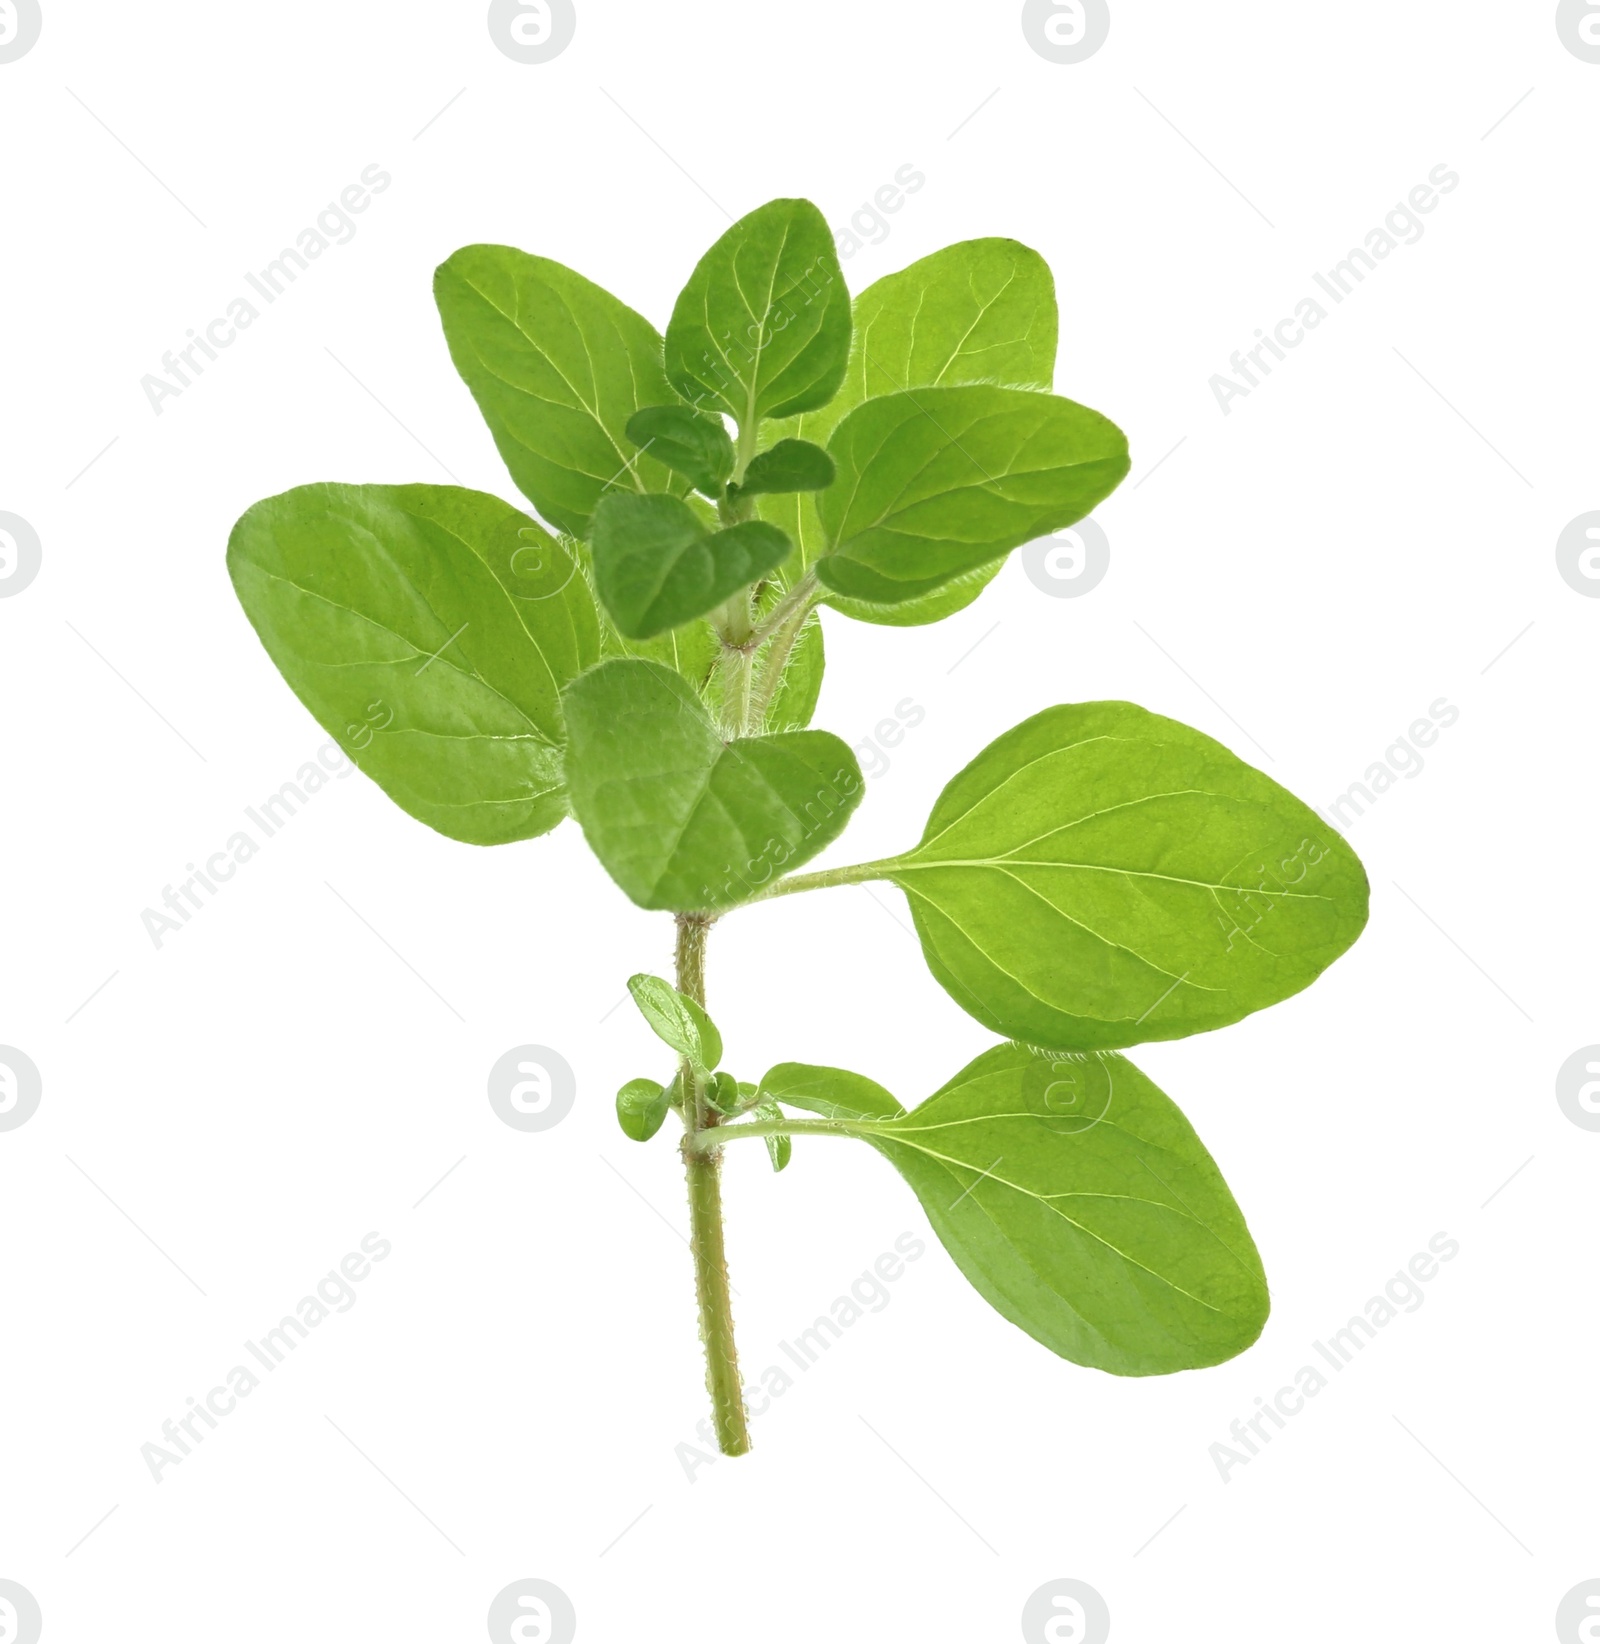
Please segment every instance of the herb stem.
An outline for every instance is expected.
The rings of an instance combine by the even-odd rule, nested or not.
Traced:
[[[757,626],[752,636],[754,643],[759,645],[775,635],[780,628],[791,621],[797,614],[809,614],[810,608],[818,601],[819,580],[814,568],[807,571],[765,618]]]
[[[736,1348],[724,1240],[720,1176],[722,1155],[710,1137],[718,1118],[705,1101],[701,1084],[685,1061],[683,1066],[686,1132],[682,1144],[690,1202],[691,1239],[702,1340],[707,1360],[707,1384],[719,1448],[726,1455],[742,1455],[750,1449]],[[676,978],[678,990],[704,1008],[706,943],[711,920],[703,915],[677,915]]]
[[[738,434],[736,446],[736,462],[732,478],[734,483],[741,483],[748,467],[756,452],[760,423],[755,404],[755,386],[753,381],[747,393],[745,415],[738,420]]]
[[[796,1120],[785,1119],[754,1121],[719,1127],[715,1133],[703,1132],[685,1145],[698,1149],[721,1146],[725,1143],[747,1137],[765,1137],[775,1135],[826,1135],[848,1137],[859,1137],[871,1134],[867,1126],[855,1123],[821,1120]]]
[[[802,874],[791,875],[776,881],[741,905],[748,905],[788,894],[840,885],[856,884],[890,877],[889,871],[898,860],[893,858]]]
[[[761,676],[752,701],[748,722],[761,727],[776,695],[793,649],[815,606],[817,599],[817,579],[814,571],[808,571],[753,634],[753,643],[759,645],[770,637],[771,641],[762,665]]]

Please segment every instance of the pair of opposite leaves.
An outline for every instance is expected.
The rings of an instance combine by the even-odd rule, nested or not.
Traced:
[[[780,1063],[756,1087],[720,1071],[722,1036],[703,1009],[658,977],[632,977],[628,989],[652,1030],[688,1064],[719,1111],[759,1123],[774,1169],[782,1171],[791,1159],[793,1118],[779,1104],[819,1114],[836,1133],[864,1140],[888,1157],[922,1202],[937,1234],[975,1288],[1004,1316],[1066,1359],[1117,1373],[1143,1376],[1219,1362],[1249,1346],[1267,1317],[1268,1295],[1261,1264],[1239,1210],[1209,1155],[1177,1108],[1131,1064],[1118,1056],[1051,1058],[1011,1043],[988,1050],[911,1113],[875,1081],[841,1069]],[[618,1121],[629,1138],[646,1142],[659,1130],[679,1086],[640,1077],[617,1092]]]
[[[248,514],[233,537],[234,576],[271,654],[322,723],[407,810],[455,837],[507,840],[545,831],[572,808],[606,869],[641,907],[719,910],[750,898],[770,879],[815,855],[840,834],[863,789],[858,764],[843,741],[821,730],[792,731],[724,742],[694,688],[674,669],[635,657],[599,662],[599,618],[567,549],[527,566],[517,511],[498,503],[499,530],[482,535],[483,506],[426,487],[347,493],[283,532]],[[964,1008],[1006,1036],[1062,1050],[1110,1048],[1216,1028],[1301,989],[1353,939],[1364,915],[1364,879],[1353,854],[1297,800],[1204,735],[1126,703],[1051,708],[998,739],[946,788],[917,849],[875,866],[907,892],[932,971]],[[360,604],[347,592],[353,541],[371,555],[355,562]],[[362,735],[374,706],[384,728]]]

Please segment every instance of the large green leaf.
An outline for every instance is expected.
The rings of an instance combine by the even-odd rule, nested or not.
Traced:
[[[853,619],[886,626],[903,627],[927,625],[944,619],[972,605],[995,578],[1007,562],[1002,556],[992,560],[974,570],[953,578],[931,592],[899,603],[881,604],[834,594],[826,600],[828,606]]]
[[[649,322],[602,288],[558,263],[503,246],[475,245],[458,250],[435,272],[434,291],[452,359],[476,400],[515,483],[549,523],[572,535],[586,538],[594,506],[609,487],[655,492],[673,488],[673,474],[648,455],[640,455],[625,428],[635,412],[673,399],[662,369],[662,340]]]
[[[1053,276],[1040,254],[1010,239],[987,238],[955,243],[877,281],[855,298],[850,359],[841,389],[828,403],[781,426],[781,433],[823,444],[844,416],[869,398],[915,388],[985,382],[1050,390],[1057,351],[1058,321]],[[786,530],[801,551],[789,575],[794,578],[825,549],[813,499],[805,497],[764,498],[759,513]],[[892,607],[834,600],[837,607],[860,621],[908,623],[905,605],[891,618]],[[934,621],[960,607],[938,608],[930,603],[914,621]]]
[[[822,405],[836,393],[848,362],[852,309],[828,225],[816,207],[806,200],[780,199],[769,202],[735,223],[701,259],[678,299],[665,338],[666,371],[674,386],[697,409],[726,411],[746,430],[762,418],[787,416]]]
[[[1069,525],[1088,514],[1128,473],[1126,437],[1102,415],[1054,395],[983,385],[918,389],[867,401],[846,417],[828,444],[839,471],[835,484],[816,498],[828,551],[815,563],[824,585],[842,594],[885,604],[915,599],[1033,539]]]
[[[567,812],[561,780],[562,688],[599,655],[599,623],[588,585],[573,554],[521,513],[494,497],[455,487],[308,485],[258,503],[242,516],[229,539],[228,566],[238,597],[269,654],[301,701],[358,766],[411,815],[458,841],[490,845],[530,837],[552,829]]]
[[[713,532],[707,531],[687,504],[677,497],[616,492],[602,499],[594,514],[592,553],[597,592],[619,632],[628,639],[648,639],[709,613],[740,589],[756,582],[788,557],[793,547],[778,527],[753,519]]]
[[[1056,1353],[1078,1363],[1120,1375],[1155,1375],[1218,1364],[1255,1342],[1270,1311],[1266,1280],[1246,1223],[1217,1167],[1179,1109],[1132,1063],[1117,1055],[1060,1059],[1008,1044],[989,1049],[911,1113],[857,1131],[888,1157],[917,1194],[939,1239],[972,1284],[1002,1315]]]
[[[850,748],[829,733],[809,730],[724,742],[695,691],[675,672],[646,661],[612,659],[576,679],[563,694],[569,741],[566,772],[572,807],[594,852],[623,891],[641,907],[682,911],[722,909],[746,900],[783,870],[808,860],[839,835],[862,794],[862,778]]]
[[[834,399],[806,416],[803,437],[822,444],[846,415],[866,400],[915,388],[984,383],[1049,391],[1052,387],[1058,342],[1058,316],[1053,275],[1041,255],[1012,239],[986,238],[955,243],[875,282],[856,299],[850,357],[844,381]]]
[[[1368,886],[1360,862],[1341,837],[1295,797],[1206,735],[1129,703],[1101,702],[1049,708],[989,744],[940,794],[918,847],[877,867],[906,892],[931,971],[964,1009],[1005,1036],[1041,1046],[1086,1051],[1181,1037],[1226,1025],[1300,991],[1352,944],[1366,923]]]

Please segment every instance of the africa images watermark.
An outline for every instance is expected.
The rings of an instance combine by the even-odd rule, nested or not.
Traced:
[[[1317,271],[1311,278],[1334,306],[1342,304],[1401,245],[1415,245],[1423,236],[1426,226],[1421,218],[1438,209],[1441,196],[1453,193],[1460,183],[1459,175],[1442,163],[1433,168],[1426,181],[1411,189],[1405,203],[1397,202],[1380,225],[1368,232],[1362,245],[1354,247],[1325,274]],[[1257,327],[1257,343],[1233,354],[1230,363],[1231,374],[1214,373],[1208,383],[1224,416],[1231,415],[1233,399],[1248,397],[1272,371],[1272,360],[1280,362],[1331,314],[1316,294],[1300,299],[1293,314],[1278,321],[1270,333]]]
[[[274,1373],[309,1335],[334,1313],[347,1313],[359,1298],[354,1286],[370,1276],[374,1264],[384,1262],[392,1252],[392,1244],[375,1231],[362,1237],[358,1250],[346,1254],[338,1266],[317,1283],[314,1294],[306,1296],[258,1341],[246,1341],[245,1352],[268,1374]],[[143,1444],[141,1454],[155,1483],[162,1484],[165,1469],[182,1464],[224,1418],[236,1412],[240,1400],[255,1392],[264,1379],[249,1366],[241,1362],[225,1373],[225,1384],[213,1387],[201,1401],[190,1395],[187,1412],[162,1424],[161,1441]]]
[[[350,243],[358,232],[355,217],[371,208],[373,197],[387,191],[393,180],[376,162],[364,168],[358,181],[344,188],[336,201],[330,201],[307,228],[260,270],[243,275],[251,294],[235,297],[221,314],[201,329],[188,328],[189,342],[165,353],[160,364],[164,375],[146,373],[140,384],[155,415],[163,415],[165,400],[178,398],[204,374],[207,362],[214,362],[262,315],[253,298],[270,307],[328,250]]]
[[[892,181],[879,187],[869,201],[864,201],[852,212],[846,227],[833,230],[837,255],[842,262],[850,259],[866,246],[879,246],[888,238],[893,226],[887,218],[904,209],[908,196],[921,192],[927,178],[909,162],[898,168]]]
[[[869,780],[875,780],[887,775],[892,763],[889,750],[897,748],[904,742],[907,732],[921,725],[926,718],[926,710],[912,698],[906,697],[895,705],[893,718],[886,717],[877,721],[871,733],[852,745],[864,776]]]
[[[498,50],[513,61],[524,64],[543,64],[551,61],[563,53],[571,43],[576,32],[577,18],[573,0],[491,0],[488,15],[489,34]]]
[[[42,561],[42,546],[38,534],[26,520],[16,514],[0,511],[0,599],[15,596],[28,587],[38,574]]]
[[[161,908],[144,907],[140,919],[155,948],[160,951],[167,936],[182,930],[237,872],[258,854],[265,841],[277,834],[331,779],[343,780],[357,769],[336,742],[330,740],[318,750],[317,757],[302,764],[294,781],[286,782],[256,806],[246,806],[244,814],[255,830],[242,829],[229,836],[222,848],[207,857],[203,866],[191,861],[186,866],[187,877],[177,886],[165,885]],[[379,702],[375,709],[391,713]]]
[[[1414,1254],[1406,1266],[1387,1281],[1381,1295],[1372,1296],[1363,1309],[1327,1339],[1312,1342],[1312,1351],[1335,1375],[1343,1372],[1378,1334],[1401,1314],[1417,1312],[1426,1299],[1422,1286],[1437,1276],[1441,1263],[1452,1262],[1461,1250],[1458,1241],[1442,1232],[1429,1239],[1427,1251]],[[1295,1373],[1293,1384],[1280,1387],[1270,1400],[1257,1396],[1255,1410],[1230,1425],[1228,1443],[1213,1443],[1208,1451],[1223,1484],[1231,1482],[1231,1473],[1257,1459],[1265,1447],[1329,1385],[1329,1377],[1317,1364],[1307,1363]]]
[[[1459,721],[1459,710],[1442,696],[1429,705],[1428,716],[1417,718],[1385,751],[1383,760],[1373,762],[1366,770],[1362,780],[1354,782],[1324,809],[1316,812],[1322,819],[1344,832],[1403,777],[1408,780],[1420,775],[1425,765],[1423,750],[1429,749],[1438,741],[1441,730],[1450,728]]]

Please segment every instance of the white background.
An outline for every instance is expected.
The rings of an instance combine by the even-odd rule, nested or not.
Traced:
[[[583,1640],[1008,1639],[1041,1583],[1073,1576],[1105,1595],[1116,1640],[1542,1639],[1565,1592],[1597,1575],[1594,1264],[1600,1143],[1557,1107],[1556,1068],[1600,1035],[1593,950],[1597,603],[1557,576],[1556,535],[1597,498],[1594,169],[1600,72],[1562,47],[1550,6],[1117,2],[1106,47],[1075,67],[1031,51],[1014,6],[581,2],[575,43],[553,63],[522,67],[495,50],[480,6],[46,3],[40,44],[0,72],[0,504],[39,531],[43,570],[0,614],[5,737],[0,1032],[43,1070],[40,1111],[0,1140],[0,1572],[40,1600],[47,1640],[474,1639],[504,1586],[536,1575],[571,1595]],[[670,921],[630,907],[567,826],[540,841],[482,851],[431,835],[360,775],[332,783],[158,951],[140,917],[325,741],[256,644],[223,570],[228,528],[252,500],[309,480],[450,482],[517,496],[446,353],[429,293],[431,269],[461,243],[506,242],[569,262],[661,324],[696,258],[735,216],[778,194],[807,194],[837,227],[908,163],[927,183],[844,268],[854,288],[964,236],[1014,235],[1052,262],[1063,303],[1058,387],[1129,431],[1134,475],[1097,515],[1113,546],[1110,575],[1086,598],[1048,598],[1014,560],[976,606],[936,627],[900,632],[831,619],[820,723],[859,744],[907,698],[925,711],[822,866],[904,848],[945,780],[1000,731],[1051,702],[1122,696],[1204,728],[1319,807],[1347,789],[1441,696],[1460,719],[1349,831],[1374,883],[1370,930],[1309,992],[1224,1032],[1136,1053],[1207,1140],[1252,1223],[1276,1301],[1261,1343],[1226,1367],[1160,1380],[1118,1380],[1059,1361],[986,1308],[936,1245],[754,1424],[755,1455],[685,1471],[705,1407],[676,1151],[619,1136],[611,1092],[660,1060],[621,992],[629,972],[669,966]],[[852,1066],[919,1100],[990,1041],[927,976],[898,894],[882,886],[798,897],[732,917],[712,935],[710,999],[743,1077],[788,1058]],[[877,1157],[817,1140],[777,1179],[758,1148],[729,1156],[729,1240],[745,1366],[755,1375],[923,1215]],[[139,1452],[373,1229],[394,1253],[279,1371],[157,1485]],[[373,162],[394,185],[199,381],[155,416],[139,383]],[[1461,185],[1260,388],[1222,413],[1207,382],[1442,163]],[[1258,1458],[1222,1481],[1208,1452],[1440,1231],[1461,1254]],[[558,1048],[579,1078],[571,1117],[540,1135],[502,1125],[484,1095],[489,1065],[524,1042]]]

